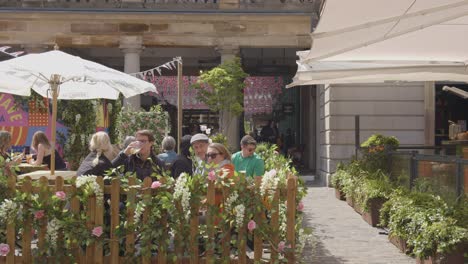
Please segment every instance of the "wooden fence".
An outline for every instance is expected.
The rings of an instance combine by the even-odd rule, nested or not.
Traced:
[[[164,248],[159,248],[155,256],[142,256],[132,262],[141,263],[219,263],[218,258],[228,256],[230,263],[255,263],[261,262],[277,263],[279,256],[278,250],[280,221],[279,208],[280,198],[286,201],[286,212],[287,224],[286,239],[293,249],[295,245],[295,236],[297,177],[289,175],[286,189],[279,189],[275,190],[273,201],[269,207],[271,212],[269,221],[262,221],[274,230],[273,237],[268,238],[269,243],[268,249],[263,242],[267,240],[262,238],[259,232],[255,232],[253,253],[247,253],[246,246],[246,228],[239,229],[238,238],[237,254],[233,257],[230,246],[229,239],[223,239],[221,253],[215,253],[213,249],[208,248],[201,256],[199,250],[199,215],[190,215],[190,238],[174,237],[174,252],[171,253],[178,258],[170,258]],[[11,223],[7,225],[7,243],[11,249],[7,257],[0,257],[0,263],[34,263],[38,262],[53,263],[66,263],[72,260],[58,260],[51,256],[37,256],[32,254],[32,247],[36,246],[39,252],[46,246],[47,219],[42,220],[37,232],[37,240],[31,232],[33,216],[23,219],[23,223]],[[122,256],[122,251],[132,255],[135,251],[135,243],[139,234],[131,233],[125,233],[125,245],[119,242],[115,229],[108,227],[110,231],[109,238],[109,250],[104,255],[103,243],[91,243],[84,248],[73,243],[64,246],[63,237],[59,233],[57,245],[66,247],[72,252],[74,263],[129,263],[127,256]],[[126,220],[130,225],[134,220],[134,205],[141,199],[149,199],[143,194],[151,194],[154,190],[150,188],[152,183],[150,178],[145,179],[140,189],[131,188],[126,191],[122,187],[119,179],[112,179],[110,183],[105,185],[102,177],[97,177],[97,181],[106,196],[106,201],[110,196],[110,227],[119,227],[121,219],[119,205],[123,197],[128,205],[126,212]],[[19,190],[25,193],[36,193],[41,197],[44,193],[44,186],[51,191],[63,191],[68,194],[76,191],[76,186],[65,184],[63,177],[58,177],[53,182],[44,177],[39,180],[39,185],[33,183],[29,177],[18,183],[15,178],[11,177],[9,181],[10,190]],[[88,201],[87,207],[87,227],[90,232],[96,226],[105,226],[103,201],[99,201],[95,196],[91,196]],[[215,220],[213,216],[207,215],[206,219],[208,239],[214,242],[216,230],[213,224]],[[206,196],[208,205],[214,205],[216,189],[213,182],[209,182]],[[78,213],[83,206],[77,198],[72,198],[69,207],[70,213]],[[289,250],[284,256],[288,263],[295,263],[294,250]],[[20,241],[16,241],[18,229],[14,225],[23,226]],[[258,213],[254,219],[258,223],[262,223],[261,218],[265,218],[265,213]],[[256,177],[254,188],[260,188],[262,177]],[[21,244],[21,253],[15,256],[16,242]],[[144,211],[142,219],[142,224],[148,221],[148,212]],[[185,249],[177,242],[181,239],[189,243]],[[128,184],[133,185],[136,180],[131,177]],[[139,245],[144,248],[151,245]],[[50,197],[42,197],[44,199],[50,199]]]

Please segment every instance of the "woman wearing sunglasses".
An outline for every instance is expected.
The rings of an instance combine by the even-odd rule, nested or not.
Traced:
[[[224,145],[217,143],[211,143],[208,147],[206,157],[206,162],[211,165],[213,165],[210,170],[214,170],[217,174],[217,176],[223,176],[224,173],[227,172],[226,178],[231,178],[234,173],[234,166],[231,162],[231,155]]]

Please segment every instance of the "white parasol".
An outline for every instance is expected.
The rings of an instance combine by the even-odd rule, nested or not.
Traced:
[[[148,92],[157,92],[156,87],[152,84],[134,77],[130,75],[91,61],[56,50],[37,54],[31,54],[1,62],[0,63],[0,92],[25,96],[29,96],[32,89],[41,95],[52,99],[51,139],[51,143],[55,148],[56,134],[57,104],[57,99],[117,99],[121,92],[125,98]],[[51,175],[55,174],[55,151],[52,151],[51,162]]]

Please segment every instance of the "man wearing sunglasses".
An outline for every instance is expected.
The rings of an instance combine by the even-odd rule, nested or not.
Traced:
[[[263,176],[265,168],[264,162],[262,158],[255,153],[257,143],[255,139],[249,135],[245,135],[241,140],[241,151],[238,152],[232,155],[232,162],[234,165],[237,172],[246,173],[244,174],[248,177]]]

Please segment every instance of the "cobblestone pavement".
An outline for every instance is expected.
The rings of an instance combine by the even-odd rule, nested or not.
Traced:
[[[414,259],[405,255],[398,250],[395,246],[388,242],[387,235],[379,234],[382,229],[374,228],[369,225],[344,201],[340,201],[334,197],[334,189],[315,185],[309,185],[308,194],[304,201],[305,208],[304,225],[313,228],[313,243],[304,249],[304,263],[333,264],[347,263],[358,264],[398,264],[417,263]]]

